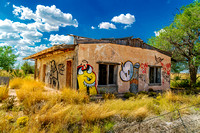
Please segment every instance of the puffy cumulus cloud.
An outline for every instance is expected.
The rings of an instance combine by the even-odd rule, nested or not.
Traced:
[[[65,27],[66,26],[71,26],[78,27],[78,23],[76,19],[73,19],[71,14],[67,13],[64,13],[54,5],[53,4],[50,8],[49,6],[38,5],[36,9],[37,9],[36,12],[37,17],[42,19],[42,22],[49,23],[47,24]]]
[[[126,15],[122,14],[118,16],[113,17],[111,21],[117,23],[128,24],[129,25],[134,23],[135,21],[135,16],[128,13]]]
[[[43,32],[58,31],[59,29],[59,27],[63,27],[70,26],[78,27],[78,21],[75,19],[73,19],[72,15],[68,13],[64,13],[54,5],[53,4],[50,8],[49,6],[37,5],[35,13],[30,9],[26,7],[22,6],[18,7],[18,6],[13,5],[14,11],[13,9],[13,14],[17,16],[21,19],[23,20],[27,19],[29,20],[33,19],[35,22],[31,24],[32,26],[37,28],[39,30]]]
[[[2,20],[0,18],[0,46],[13,46],[13,47],[15,51],[14,52],[19,55],[17,62],[19,64],[23,63],[23,58],[30,55],[40,51],[49,47],[56,43],[73,43],[73,38],[68,36],[60,35],[51,35],[49,39],[45,38],[45,42],[49,42],[50,40],[50,44],[46,45],[41,45],[37,46],[40,41],[41,43],[41,40],[43,36],[43,32],[45,32],[58,31],[60,27],[72,26],[77,27],[78,27],[78,23],[76,19],[73,19],[72,15],[68,13],[64,13],[54,5],[52,6],[47,6],[39,5],[37,6],[35,11],[34,11],[27,7],[21,6],[17,6],[13,5],[13,14],[22,20],[32,20],[28,23],[14,22],[13,21],[8,19]]]
[[[0,42],[13,41],[20,40],[20,35],[16,33],[9,33],[4,32],[0,33]]]
[[[155,36],[159,36],[160,34],[161,33],[165,31],[166,30],[162,29],[158,31],[154,31],[155,35]]]
[[[31,25],[18,22],[14,22],[10,20],[6,19],[4,20],[0,20],[0,42],[6,42],[10,45],[17,45],[15,44],[22,45],[34,45],[35,42],[40,42],[41,39],[43,35],[42,33],[38,32],[36,28],[35,27]]]
[[[23,20],[29,19],[28,20],[34,19],[35,21],[36,17],[36,13],[35,15],[32,10],[27,7],[21,6],[20,7],[13,5],[14,11],[13,9],[13,14],[17,16],[21,16],[19,18]]]
[[[52,45],[60,44],[64,44],[62,43],[67,44],[73,44],[73,40],[74,42],[73,37],[69,36],[60,35],[56,34],[57,35],[50,35],[49,41],[50,41]]]
[[[32,46],[25,46],[21,47],[15,46],[16,50],[16,54],[20,56],[16,59],[19,61],[15,64],[15,66],[22,65],[24,62],[23,58],[38,52],[48,48],[45,44],[41,44],[41,45],[33,47],[34,46],[30,47]]]
[[[125,16],[125,14],[121,14],[118,16],[113,17],[111,21],[117,23],[125,24],[127,25],[123,28],[125,29],[129,27],[131,27],[131,26],[135,21],[135,16],[130,14],[131,13],[127,13]]]
[[[98,25],[99,29],[116,29],[116,26],[114,24],[107,22],[103,22]]]

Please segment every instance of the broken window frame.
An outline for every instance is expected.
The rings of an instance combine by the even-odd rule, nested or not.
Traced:
[[[161,72],[162,66],[149,66],[149,86],[161,86],[161,81],[162,81],[161,79],[162,75],[161,77]],[[153,68],[153,83],[151,80],[152,75],[151,72],[151,68]]]
[[[117,84],[117,75],[118,67],[119,63],[101,63],[103,62],[97,64],[99,64],[98,82],[98,86],[116,86]],[[100,71],[101,73],[100,66],[101,65],[106,65],[106,80],[105,78],[106,82],[105,84],[100,83],[103,78],[99,77],[101,76]],[[110,82],[110,66],[114,66],[113,70],[112,74],[113,72],[112,78],[113,76],[113,80],[114,81]]]

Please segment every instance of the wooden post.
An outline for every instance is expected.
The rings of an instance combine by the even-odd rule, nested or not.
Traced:
[[[37,59],[35,59],[35,66],[34,77],[35,81],[37,77],[37,75],[36,77],[37,71]]]

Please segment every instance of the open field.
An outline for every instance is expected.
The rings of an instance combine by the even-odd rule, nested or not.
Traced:
[[[168,92],[162,95],[159,95],[155,98],[143,94],[137,95],[126,100],[118,99],[106,99],[102,101],[91,101],[89,96],[83,93],[79,93],[75,90],[65,88],[60,91],[51,90],[45,87],[43,83],[37,82],[30,78],[23,79],[19,78],[11,79],[10,86],[11,90],[15,90],[17,98],[9,97],[10,98],[5,97],[1,102],[0,119],[0,132],[44,132],[96,132],[94,133],[103,132],[133,132],[149,130],[149,132],[160,131],[165,129],[168,130],[175,124],[176,125],[180,119],[179,112],[185,121],[200,119],[199,105],[200,103],[200,95],[178,95]],[[168,112],[172,112],[162,117],[146,123],[142,121],[148,120],[148,119]],[[175,130],[182,132],[184,128],[180,127]],[[143,122],[143,126],[138,127],[138,124],[134,124]],[[200,125],[199,120],[194,124]],[[163,127],[158,125],[163,124]],[[192,126],[198,129],[199,127]],[[180,109],[178,112],[175,110]],[[153,127],[159,127],[156,129]]]

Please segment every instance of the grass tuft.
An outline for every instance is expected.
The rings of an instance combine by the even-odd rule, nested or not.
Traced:
[[[7,86],[3,86],[1,87],[0,88],[0,101],[1,101],[8,98],[9,95],[8,94],[9,90]]]

